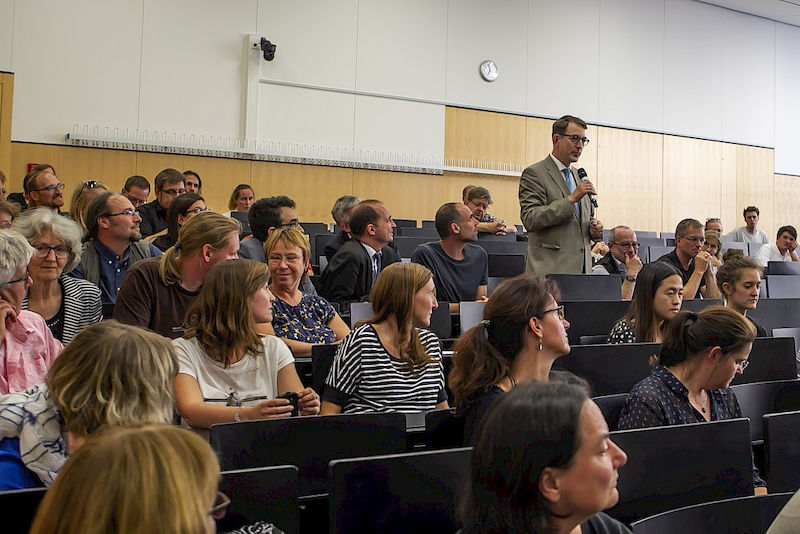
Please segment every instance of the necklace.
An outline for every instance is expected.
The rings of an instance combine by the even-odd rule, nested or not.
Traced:
[[[701,411],[704,415],[707,411],[705,407],[705,403],[707,398],[707,394],[704,389],[703,391],[702,389],[703,397],[702,401],[692,397],[690,392],[689,395],[690,399],[694,400],[700,407]]]

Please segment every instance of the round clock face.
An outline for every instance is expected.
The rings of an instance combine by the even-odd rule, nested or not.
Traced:
[[[493,82],[498,78],[499,72],[497,66],[494,62],[490,60],[486,60],[481,63],[479,68],[480,74],[483,79],[488,82]]]

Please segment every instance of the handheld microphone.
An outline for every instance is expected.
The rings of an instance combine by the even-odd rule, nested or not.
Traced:
[[[587,173],[584,168],[578,168],[578,176],[581,181],[588,181],[588,177]],[[598,204],[597,199],[595,194],[589,194],[590,200],[592,204],[595,208],[598,208]]]

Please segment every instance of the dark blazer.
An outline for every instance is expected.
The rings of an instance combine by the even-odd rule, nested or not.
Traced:
[[[340,229],[336,233],[334,238],[326,243],[323,252],[329,263],[332,258],[342,245],[352,239],[347,233]],[[386,247],[392,249],[396,254],[397,250],[397,245],[395,239]]]
[[[322,275],[320,295],[330,301],[342,304],[354,301],[359,301],[368,296],[374,282],[372,272],[372,263],[369,255],[363,245],[356,239],[351,239],[342,245],[330,261]],[[388,245],[382,248],[381,268],[401,260],[399,256]]]

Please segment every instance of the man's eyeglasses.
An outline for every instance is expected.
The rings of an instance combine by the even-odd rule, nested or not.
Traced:
[[[636,242],[609,242],[609,244],[619,246],[624,249],[630,248],[637,249],[640,247],[640,243]]]
[[[196,207],[198,208],[188,209],[186,210],[186,214],[192,213],[196,215],[200,213],[205,212],[211,211],[210,208],[206,207]]]
[[[110,217],[123,215],[124,216],[130,216],[132,217],[137,214],[136,210],[130,209],[119,212],[106,214],[105,217]]]
[[[228,508],[231,503],[231,499],[224,493],[218,490],[215,500],[214,504],[210,510],[209,515],[215,519],[220,519],[224,518]]]
[[[186,193],[186,189],[184,188],[180,188],[182,189],[161,189],[161,193],[162,192],[171,196],[177,196],[182,195]]]
[[[46,258],[52,250],[55,254],[56,258],[65,259],[69,257],[71,251],[69,247],[63,245],[55,246],[51,246],[44,244],[33,245],[35,252],[35,257],[40,258]]]
[[[694,236],[686,236],[682,238],[680,238],[692,242],[698,242],[702,244],[706,242],[704,237]]]
[[[24,283],[26,289],[31,285],[30,282],[30,276],[28,271],[26,269],[25,277],[20,279],[12,280],[9,281],[2,285],[7,286],[13,284],[22,282],[23,283]]]
[[[554,308],[546,310],[534,316],[540,319],[546,314],[552,312],[556,312],[559,318],[559,319],[563,320],[565,317],[564,309],[564,305],[560,305]]]
[[[735,361],[735,365],[743,372],[747,368],[749,364],[749,360],[743,360],[741,361]]]
[[[568,135],[560,134],[561,136],[566,138],[570,140],[574,145],[577,145],[580,141],[584,146],[588,144],[589,144],[590,140],[588,138],[579,136],[577,135]]]
[[[290,227],[299,228],[300,226],[300,222],[296,219],[294,219],[290,221],[279,225],[279,228],[285,228]]]
[[[53,191],[53,192],[57,190],[61,191],[65,188],[65,184],[63,183],[58,183],[49,186],[37,189],[31,190],[36,192],[43,191]]]

